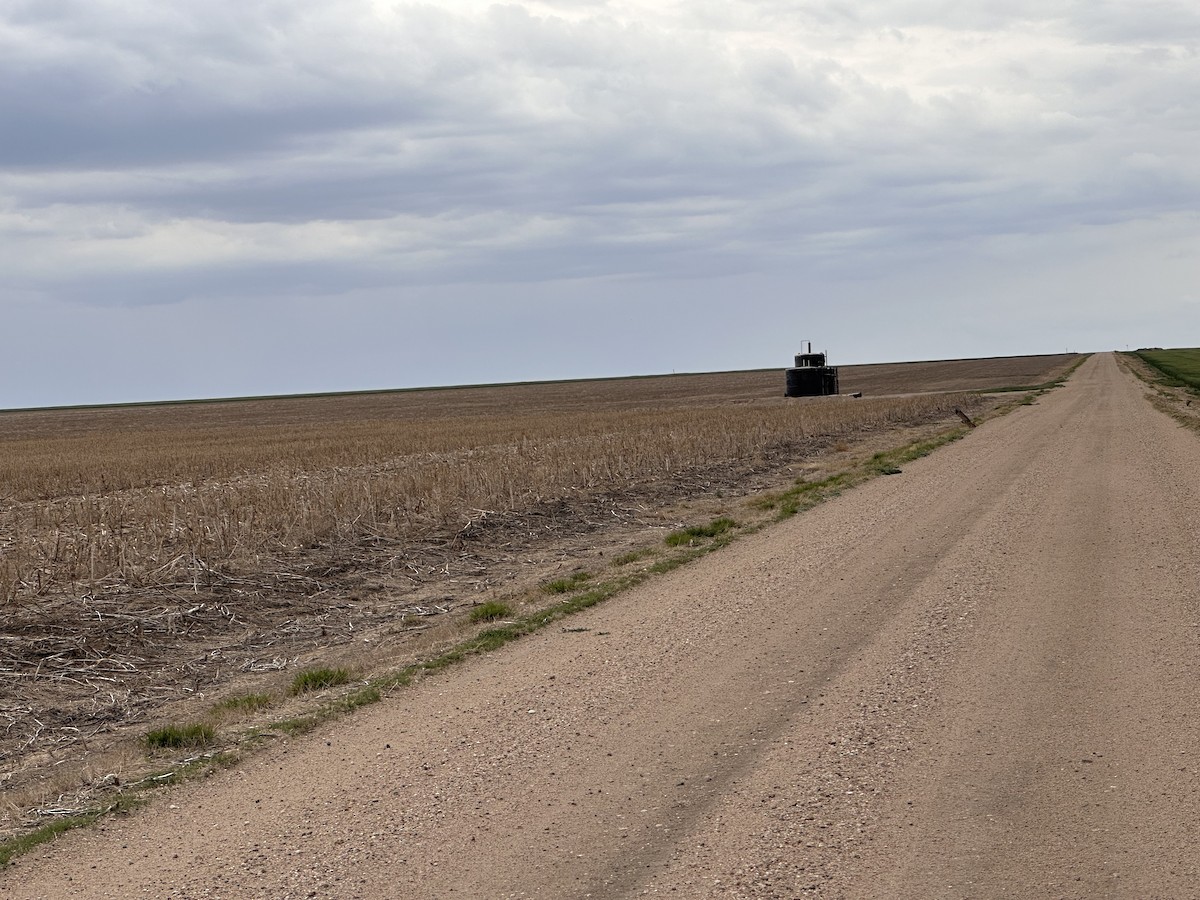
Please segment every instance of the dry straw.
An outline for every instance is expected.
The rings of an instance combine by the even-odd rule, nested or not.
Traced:
[[[547,501],[595,497],[642,482],[747,460],[790,455],[879,428],[952,415],[962,395],[925,395],[855,401],[716,403],[705,405],[539,411],[492,407],[475,415],[266,425],[243,424],[127,430],[111,426],[55,436],[24,435],[0,441],[0,600],[13,601],[63,589],[84,590],[108,580],[136,585],[176,580],[199,569],[251,570],[259,558],[314,546],[353,542],[372,536],[401,540],[461,526],[478,510],[519,511]]]

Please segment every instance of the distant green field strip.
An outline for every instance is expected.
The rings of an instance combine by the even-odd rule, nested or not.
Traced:
[[[1200,391],[1200,347],[1189,349],[1155,350],[1138,350],[1137,355],[1146,362],[1166,375],[1195,389]]]

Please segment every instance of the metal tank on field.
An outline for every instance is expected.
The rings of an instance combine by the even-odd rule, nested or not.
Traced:
[[[838,369],[827,365],[827,353],[813,353],[811,342],[807,342],[808,351],[795,355],[795,367],[786,370],[786,380],[785,397],[804,397],[837,395],[839,391]]]

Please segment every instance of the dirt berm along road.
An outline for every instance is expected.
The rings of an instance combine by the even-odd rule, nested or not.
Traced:
[[[68,836],[0,874],[4,897],[372,898],[793,897],[959,898],[966,897],[1187,898],[1200,894],[1200,440],[1148,405],[1140,385],[1103,354],[1090,359],[1064,387],[916,463],[571,619],[568,629],[536,635],[400,693],[351,718],[262,753],[241,766],[162,796],[146,811]]]

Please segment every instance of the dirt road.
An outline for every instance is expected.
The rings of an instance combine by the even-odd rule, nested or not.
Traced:
[[[579,616],[565,630],[536,636],[402,693],[346,721],[264,753],[237,769],[164,796],[149,811],[71,836],[0,874],[0,895],[15,897],[613,898],[652,895],[694,897],[1197,897],[1200,889],[1200,440],[1151,408],[1110,355],[1091,358],[1064,387],[924,460]]]

